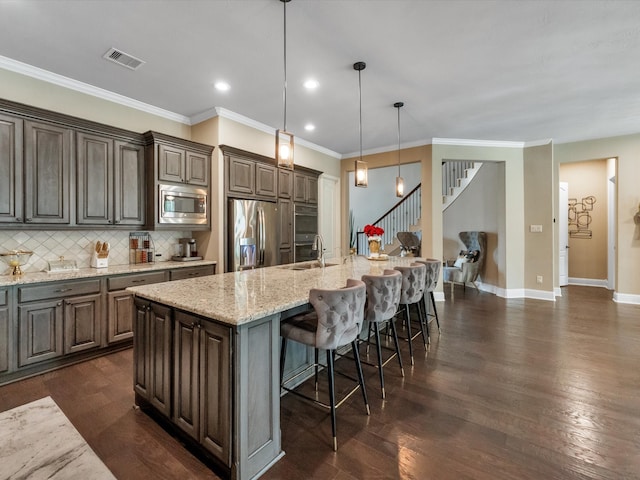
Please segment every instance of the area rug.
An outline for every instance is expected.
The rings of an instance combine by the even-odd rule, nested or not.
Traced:
[[[115,478],[80,435],[50,396],[38,400],[0,413],[0,479],[22,479],[37,480],[42,479],[115,480]]]

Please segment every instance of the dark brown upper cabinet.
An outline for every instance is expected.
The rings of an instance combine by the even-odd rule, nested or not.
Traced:
[[[23,179],[23,120],[17,117],[0,114],[0,223],[15,223],[23,221]]]

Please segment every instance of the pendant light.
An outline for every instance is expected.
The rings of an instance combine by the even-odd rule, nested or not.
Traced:
[[[287,50],[286,45],[286,4],[292,0],[279,0],[283,3],[284,9],[284,74],[283,97],[283,106],[284,116],[283,129],[276,130],[275,140],[276,144],[275,149],[276,162],[279,167],[293,169],[294,161],[294,137],[292,133],[288,132],[286,123],[287,117],[287,67],[286,54]]]
[[[396,178],[396,197],[403,197],[404,193],[404,181],[401,175],[400,168],[400,154],[401,150],[400,143],[401,138],[400,135],[400,109],[405,104],[402,102],[395,102],[394,106],[397,110],[397,119],[398,145],[398,175]]]
[[[362,99],[361,76],[361,71],[366,68],[366,63],[361,61],[353,64],[354,70],[358,71],[359,93],[359,131],[360,153],[359,158],[355,162],[355,187],[368,187],[368,171],[367,164],[362,159]]]

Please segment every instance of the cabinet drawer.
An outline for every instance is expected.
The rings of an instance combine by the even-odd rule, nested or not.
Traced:
[[[208,265],[204,266],[185,268],[175,269],[170,271],[170,280],[178,280],[203,276],[215,274],[213,265]]]
[[[18,301],[21,303],[46,299],[88,294],[100,292],[100,279],[75,282],[59,282],[51,283],[35,286],[19,287],[18,292]]]
[[[4,306],[8,304],[8,290],[4,289],[0,289],[0,306]]]
[[[166,281],[165,272],[163,271],[156,271],[158,272],[153,272],[141,274],[136,274],[113,277],[107,279],[107,286],[109,291],[122,290],[130,287],[163,282]]]

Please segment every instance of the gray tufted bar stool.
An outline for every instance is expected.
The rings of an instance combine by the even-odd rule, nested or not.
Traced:
[[[363,396],[367,414],[370,414],[366,391],[356,340],[363,324],[366,295],[366,285],[360,280],[348,279],[346,287],[339,289],[310,289],[309,301],[313,308],[311,312],[296,316],[283,322],[281,326],[282,344],[280,362],[281,388],[313,402],[330,410],[333,436],[333,450],[337,451],[336,420],[336,409],[359,387]],[[316,386],[317,384],[317,353],[319,349],[326,350],[329,398],[329,405],[309,397],[285,386],[288,380],[282,379],[288,339],[314,348],[316,353]],[[336,349],[349,344],[352,346],[359,384],[353,389],[337,404],[335,399],[334,364]]]
[[[426,274],[426,266],[421,263],[413,263],[408,266],[397,266],[394,268],[402,273],[402,283],[400,303],[404,308],[405,314],[405,326],[407,330],[407,338],[409,345],[409,349],[411,360],[411,365],[414,365],[414,359],[412,341],[418,333],[414,336],[411,331],[410,305],[416,305],[418,310],[418,318],[422,335],[425,351],[427,350],[427,341],[425,332],[421,306],[425,286]]]
[[[438,329],[438,333],[440,333],[440,326],[434,293],[439,277],[441,265],[441,261],[434,259],[428,259],[424,260],[420,259],[416,259],[415,263],[423,263],[427,268],[426,273],[425,288],[423,297],[423,301],[425,310],[425,318],[426,320],[425,327],[427,335],[427,341],[430,343],[429,317],[435,318]],[[433,313],[430,313],[431,308],[433,308]]]
[[[369,322],[369,326],[374,330],[378,363],[378,368],[381,387],[382,399],[386,397],[385,392],[383,367],[392,357],[383,363],[382,358],[382,347],[380,339],[380,325],[388,321],[392,332],[395,348],[395,355],[397,356],[402,376],[404,376],[404,372],[394,318],[398,310],[400,300],[402,284],[402,275],[399,271],[385,269],[382,275],[363,275],[362,280],[366,286],[367,296],[364,319]]]

